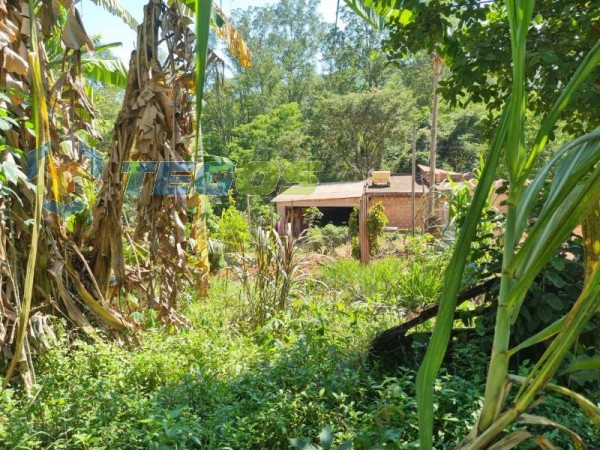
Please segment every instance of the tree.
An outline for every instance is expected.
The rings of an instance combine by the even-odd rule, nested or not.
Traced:
[[[232,133],[233,137],[231,143],[227,146],[226,155],[241,166],[253,161],[270,161],[281,160],[294,161],[310,159],[310,138],[307,134],[307,126],[296,103],[292,103],[278,106],[269,114],[258,115],[252,122],[236,127]]]
[[[403,59],[420,50],[439,53],[448,70],[448,77],[441,82],[440,92],[451,105],[464,105],[470,102],[482,102],[488,107],[489,119],[497,119],[496,112],[502,108],[510,91],[511,57],[510,35],[507,31],[508,18],[507,9],[504,2],[469,0],[454,2],[435,0],[420,2],[405,0],[394,2],[392,7],[387,0],[346,0],[347,4],[376,26],[385,27],[389,34],[383,45],[391,60]],[[526,77],[532,88],[528,108],[536,113],[547,111],[562,88],[562,80],[572,77],[585,56],[596,43],[600,34],[600,23],[595,15],[589,13],[600,8],[600,0],[561,0],[552,2],[535,2],[533,15],[535,20],[528,24],[528,32],[531,37],[526,62]],[[562,124],[570,131],[584,132],[592,129],[600,123],[600,119],[594,112],[594,105],[600,104],[600,74],[596,71],[591,74],[567,112],[572,119]]]
[[[433,70],[433,99],[431,113],[431,132],[429,165],[431,169],[430,174],[430,186],[435,186],[436,170],[439,100],[439,86],[444,62],[447,57],[447,43],[453,40],[452,23],[449,19],[451,11],[455,8],[461,11],[470,7],[477,9],[479,5],[478,0],[468,0],[459,6],[451,6],[450,2],[437,0],[425,2],[401,1],[396,2],[391,7],[389,2],[379,1],[371,2],[356,0],[345,0],[348,6],[373,25],[379,28],[390,27],[390,36],[385,46],[393,59],[406,59],[410,56],[424,50],[430,57]],[[433,216],[435,197],[430,195],[429,208],[429,215]]]
[[[320,100],[317,105],[313,122],[313,131],[316,141],[315,156],[324,163],[323,178],[327,180],[348,180],[365,179],[369,170],[392,169],[397,165],[391,157],[400,148],[408,148],[410,144],[411,117],[413,113],[413,98],[407,90],[382,89],[361,93],[353,93],[345,95],[336,95]]]
[[[342,7],[340,16],[344,24],[343,29],[336,27],[328,33],[323,45],[323,53],[324,77],[327,90],[338,94],[344,94],[381,88],[385,86],[393,69],[386,64],[386,56],[380,49],[384,34],[356,16],[348,7]]]
[[[573,0],[560,0],[551,2],[535,2],[533,20],[528,26],[529,39],[526,66],[526,78],[532,89],[527,107],[537,115],[541,115],[550,108],[564,86],[563,81],[573,76],[581,63],[600,37],[600,22],[597,15],[591,12],[600,9],[600,0],[579,1]],[[485,9],[485,22],[481,17],[483,10],[475,17],[464,16],[460,18],[455,32],[457,44],[447,61],[450,73],[441,90],[442,95],[454,104],[463,104],[467,102],[483,102],[491,112],[499,110],[505,102],[510,91],[511,59],[510,36],[507,32],[508,14],[503,2],[490,2]],[[594,108],[600,103],[600,73],[596,69],[588,78],[565,112],[570,119],[560,125],[568,131],[579,134],[592,130],[600,124],[600,119]]]
[[[483,121],[486,111],[482,105],[470,105],[462,109],[451,108],[447,103],[443,102],[440,107],[439,132],[439,139],[437,148],[438,158],[438,165],[444,169],[460,172],[473,172],[478,165],[481,158],[485,152],[486,135]]]
[[[303,105],[309,102],[314,94],[314,86],[318,79],[316,68],[320,48],[325,29],[318,12],[319,0],[301,0],[296,2],[289,0],[282,0],[274,5],[250,8],[243,12],[234,12],[233,18],[249,46],[254,49],[252,70],[238,74],[235,86],[237,95],[242,105],[242,111],[247,123],[254,115],[267,113],[271,107],[293,102]]]

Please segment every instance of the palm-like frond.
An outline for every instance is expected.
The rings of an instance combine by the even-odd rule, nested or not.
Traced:
[[[137,21],[129,11],[116,0],[92,0],[93,3],[103,8],[116,17],[120,18],[124,22],[131,28],[135,31],[139,25]]]
[[[100,59],[92,57],[88,58],[83,58],[81,64],[82,72],[87,79],[109,86],[115,86],[124,88],[126,86],[128,73],[127,69],[121,60],[115,59]]]

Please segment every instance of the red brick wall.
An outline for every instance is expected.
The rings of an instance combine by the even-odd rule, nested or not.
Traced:
[[[395,196],[391,197],[371,195],[369,197],[369,208],[375,204],[381,201],[385,209],[385,213],[389,220],[388,227],[395,227],[401,230],[408,230],[412,228],[412,198],[409,196]],[[415,201],[415,208],[416,224],[417,228],[422,227],[426,213],[427,204],[425,199],[421,197],[417,197]]]

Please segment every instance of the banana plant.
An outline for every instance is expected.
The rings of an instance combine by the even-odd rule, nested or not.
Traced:
[[[3,386],[7,386],[19,362],[26,361],[27,369],[22,371],[25,373],[34,374],[30,361],[24,356],[27,343],[27,330],[35,284],[36,268],[43,215],[42,210],[46,180],[44,166],[40,164],[37,173],[32,231],[32,240],[27,260],[21,305],[17,329],[14,354],[8,366]],[[28,32],[30,43],[28,51],[28,58],[32,89],[31,93],[36,150],[39,151],[50,142],[50,127],[46,94],[43,84],[43,78],[40,61],[40,49],[35,22],[31,20]],[[34,0],[28,0],[28,11],[34,11]],[[32,388],[26,382],[26,389]],[[30,383],[34,383],[33,374]]]
[[[525,114],[528,100],[526,71],[528,31],[532,23],[535,0],[506,0],[506,8],[509,21],[512,52],[512,89],[487,156],[482,175],[447,269],[435,328],[417,378],[417,398],[419,406],[419,426],[421,449],[430,450],[433,446],[433,386],[446,352],[452,329],[457,295],[460,289],[465,267],[481,215],[502,157],[509,172],[509,185],[501,280],[493,343],[482,411],[475,427],[460,445],[460,449],[512,448],[529,439],[542,439],[552,449],[550,441],[523,430],[506,435],[503,431],[514,422],[555,427],[570,435],[576,448],[585,448],[576,433],[548,419],[528,414],[545,389],[566,395],[576,401],[595,423],[599,423],[600,415],[597,407],[578,394],[550,384],[569,350],[585,326],[600,307],[600,272],[597,252],[592,258],[585,288],[568,314],[541,332],[510,348],[511,327],[518,316],[526,295],[536,277],[569,234],[596,209],[600,200],[600,128],[577,138],[561,147],[542,169],[534,171],[541,152],[547,144],[561,114],[600,63],[600,40],[590,51],[543,120],[531,149],[524,142]],[[544,341],[549,341],[547,349],[526,378],[520,380],[509,374],[509,359],[520,350]],[[365,17],[365,7],[371,22],[375,13],[389,18],[388,2],[367,0],[346,0],[346,4],[359,4],[362,9],[361,15]],[[506,400],[514,383],[520,386],[515,398],[508,405]],[[541,199],[545,199],[537,217],[533,217],[533,208]]]

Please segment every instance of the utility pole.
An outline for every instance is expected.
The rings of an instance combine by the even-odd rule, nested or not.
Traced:
[[[412,190],[412,233],[414,237],[416,229],[416,204],[415,206],[416,199],[415,194],[416,172],[416,143],[417,139],[416,124],[413,124],[412,137]]]
[[[435,192],[434,190],[436,182],[436,163],[437,149],[438,127],[439,99],[438,89],[442,71],[443,61],[435,51],[431,56],[433,67],[433,86],[434,90],[433,95],[432,118],[430,152],[430,159],[429,163],[430,167],[429,194],[429,228],[435,227],[434,219],[435,207]]]

